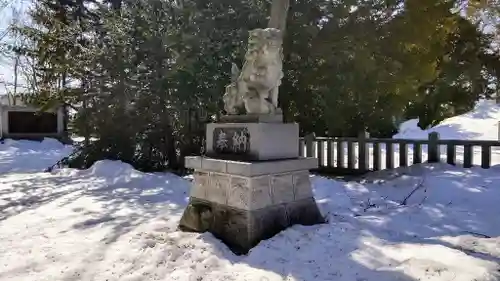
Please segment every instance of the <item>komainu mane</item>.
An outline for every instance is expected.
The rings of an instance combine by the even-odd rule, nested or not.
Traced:
[[[275,114],[278,110],[278,90],[283,76],[282,67],[282,31],[272,28],[266,29],[256,29],[249,32],[248,50],[245,56],[245,63],[240,71],[234,63],[232,69],[232,81],[226,88],[224,99],[226,114],[238,114],[238,108],[244,106],[247,114]]]

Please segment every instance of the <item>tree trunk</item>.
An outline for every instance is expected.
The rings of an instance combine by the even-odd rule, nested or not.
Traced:
[[[13,103],[14,107],[16,105],[16,101],[18,84],[18,72],[20,56],[18,53],[15,58],[14,67],[14,82],[13,99]]]
[[[68,132],[69,115],[68,110],[68,106],[64,103],[62,104],[63,108],[63,131],[66,136],[69,137]],[[67,86],[67,74],[65,73],[63,73],[62,78],[62,87],[64,91],[66,90]]]
[[[168,166],[170,169],[177,170],[180,168],[178,159],[173,131],[170,120],[170,116],[168,116],[166,120],[168,120],[165,129],[166,137],[165,135],[166,143],[165,141],[166,148],[165,146],[166,153],[168,160]]]
[[[281,30],[284,34],[286,27],[286,23],[287,15],[289,7],[289,1],[291,0],[273,0],[272,3],[270,15],[270,19],[268,25],[269,28],[275,28]]]
[[[90,143],[90,133],[88,115],[87,109],[88,105],[88,100],[84,93],[83,97],[82,104],[82,106],[84,123],[83,126],[84,146],[88,147]],[[85,93],[87,92],[85,80],[82,81],[82,86],[83,92]]]

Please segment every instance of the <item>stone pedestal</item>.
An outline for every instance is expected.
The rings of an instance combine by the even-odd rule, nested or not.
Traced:
[[[186,166],[195,169],[194,176],[194,182],[190,196],[190,202],[184,213],[180,223],[181,230],[200,232],[209,231],[229,246],[235,253],[244,254],[262,240],[270,238],[293,224],[311,225],[320,223],[324,221],[314,200],[309,177],[309,169],[317,168],[317,160],[313,158],[299,158],[295,159],[260,162],[246,162],[198,157],[186,157]]]
[[[278,113],[273,115],[267,114],[257,114],[235,115],[226,115],[221,117],[219,121],[219,123],[283,123],[283,118],[282,114]]]
[[[206,129],[206,146],[207,150],[206,155],[210,157],[231,160],[254,160],[256,161],[282,159],[291,159],[299,157],[299,128],[298,124],[292,123],[244,123],[208,123]]]
[[[190,201],[180,222],[180,229],[187,231],[203,232],[209,231],[228,245],[235,253],[244,254],[262,240],[267,239],[294,224],[311,225],[325,222],[314,200],[308,171],[318,167],[317,159],[299,157],[299,128],[297,124],[283,124],[280,118],[275,116],[246,115],[237,117],[233,116],[224,119],[226,123],[207,124],[207,157],[186,157],[185,166],[194,170],[194,181],[190,195]]]

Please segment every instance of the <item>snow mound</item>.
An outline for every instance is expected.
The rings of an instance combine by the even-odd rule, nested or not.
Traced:
[[[126,175],[128,176],[137,175],[141,173],[136,170],[129,164],[119,161],[105,160],[101,160],[94,163],[89,169],[80,171],[80,175],[93,176],[107,178],[114,178]]]
[[[51,150],[64,149],[65,145],[55,139],[51,138],[45,138],[41,141],[21,140],[5,139],[0,145],[0,150],[18,149],[27,150],[39,151],[44,150]]]
[[[394,139],[427,139],[429,133],[434,132],[439,133],[441,139],[472,140],[498,140],[498,123],[500,120],[500,106],[491,100],[480,100],[472,111],[464,114],[446,119],[436,126],[429,129],[423,130],[418,127],[418,119],[413,119],[402,123],[399,129],[399,133],[393,136]]]
[[[7,139],[0,143],[0,173],[15,172],[41,172],[61,159],[69,155],[73,151],[73,147],[69,145],[65,145],[55,139],[50,138],[46,138],[42,141],[17,140]]]

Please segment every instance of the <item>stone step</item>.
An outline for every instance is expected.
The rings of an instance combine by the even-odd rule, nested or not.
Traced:
[[[245,176],[249,177],[270,174],[286,173],[295,171],[315,169],[318,168],[318,162],[317,158],[307,157],[298,157],[294,159],[263,161],[235,161],[198,156],[185,157],[185,167],[201,171],[209,172],[228,173],[226,174]]]

